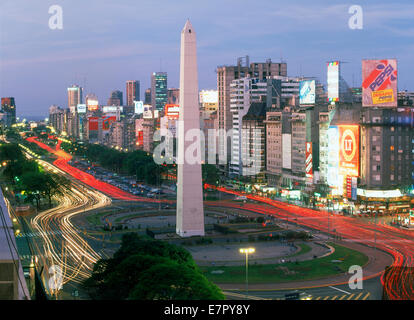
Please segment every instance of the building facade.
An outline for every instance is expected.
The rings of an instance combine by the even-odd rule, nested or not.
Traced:
[[[158,111],[164,110],[165,105],[168,101],[167,75],[167,73],[165,72],[154,72],[151,76],[151,104],[153,108],[153,110],[160,110]]]
[[[8,126],[16,123],[16,108],[15,101],[14,97],[5,97],[1,98],[1,111],[7,115],[6,117],[7,119],[5,122]]]
[[[134,101],[140,101],[140,82],[137,80],[128,80],[126,83],[126,106],[132,107],[133,105],[134,107]]]
[[[68,107],[72,113],[76,112],[78,103],[79,104],[83,104],[83,88],[75,84],[68,88],[67,87],[68,97]]]
[[[245,65],[242,65],[242,58],[239,58],[236,66],[218,66],[217,71],[218,108],[218,127],[220,131],[219,138],[218,153],[220,158],[228,160],[225,163],[229,163],[231,159],[231,148],[227,148],[230,143],[230,138],[227,137],[227,131],[232,128],[233,117],[230,107],[230,85],[233,80],[243,78],[249,76],[253,78],[265,79],[269,76],[287,76],[287,63],[273,63],[270,59],[263,63],[249,63],[249,59],[248,55],[245,59]]]

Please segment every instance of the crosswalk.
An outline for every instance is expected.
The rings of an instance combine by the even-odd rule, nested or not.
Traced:
[[[339,295],[325,296],[310,297],[306,300],[330,301],[335,300],[341,301],[346,300],[368,300],[371,295],[371,292],[361,291],[363,292],[356,293]],[[233,299],[244,300],[246,299],[251,300],[286,300],[283,298],[268,298],[250,295],[243,294],[232,292],[223,292],[226,297],[231,300]]]
[[[366,300],[370,297],[371,293],[369,292],[360,292],[359,294],[355,293],[351,294],[337,295],[334,296],[316,297],[311,298],[310,300]]]
[[[25,261],[31,261],[32,257],[35,258],[41,259],[44,258],[51,258],[51,255],[47,254],[42,254],[38,255],[20,255],[20,260]],[[66,258],[71,257],[76,258],[80,258],[78,257],[80,256],[76,255],[70,251],[63,253],[62,255],[61,251],[52,257],[56,258],[56,255],[60,260],[62,257]],[[102,253],[98,252],[97,253],[101,258],[104,257]]]

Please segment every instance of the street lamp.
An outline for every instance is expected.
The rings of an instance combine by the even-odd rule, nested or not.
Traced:
[[[248,290],[248,257],[249,253],[253,253],[255,252],[255,248],[240,248],[239,250],[242,254],[244,253],[246,257],[246,298],[247,300]]]

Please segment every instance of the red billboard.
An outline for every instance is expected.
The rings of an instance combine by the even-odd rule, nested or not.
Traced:
[[[89,117],[88,120],[88,127],[89,131],[98,131],[99,125],[99,117]]]
[[[143,130],[141,130],[137,132],[136,139],[136,146],[142,146],[143,144]]]
[[[365,107],[397,107],[397,101],[398,97],[397,88],[397,59],[385,59],[383,60],[362,60],[362,104]]]
[[[105,131],[109,130],[111,124],[116,121],[116,116],[106,116],[108,117],[103,117],[102,126],[102,130]]]
[[[165,113],[166,116],[171,119],[178,119],[179,117],[179,105],[173,104],[166,104],[164,109]]]
[[[339,131],[340,146],[339,157],[339,174],[346,176],[355,177],[359,177],[359,125],[338,125]]]

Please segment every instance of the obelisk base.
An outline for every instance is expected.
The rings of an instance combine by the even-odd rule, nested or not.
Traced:
[[[201,236],[205,236],[204,230],[182,230],[176,229],[176,232],[179,236],[184,238],[184,237]]]

